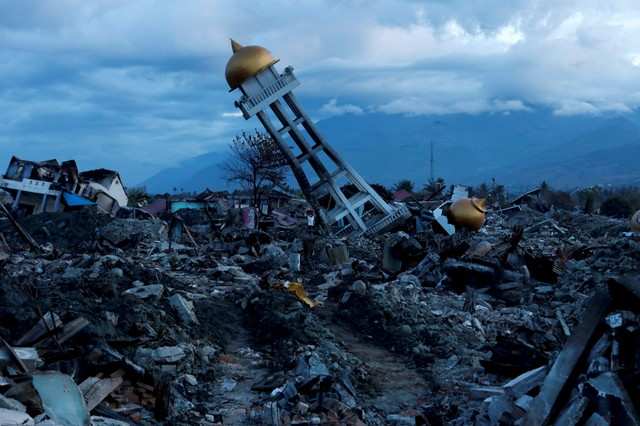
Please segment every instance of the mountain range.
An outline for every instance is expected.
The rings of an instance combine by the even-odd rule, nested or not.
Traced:
[[[318,121],[318,127],[331,145],[357,170],[371,183],[392,184],[402,179],[409,179],[421,185],[431,177],[431,148],[433,145],[433,177],[443,177],[448,183],[475,184],[493,179],[513,189],[522,189],[536,185],[545,180],[555,187],[570,188],[597,184],[626,185],[640,184],[640,113],[562,116],[546,110],[529,110],[508,113],[456,114],[437,116],[412,116],[375,113],[354,115],[349,114]],[[192,158],[175,167],[161,171],[143,183],[151,193],[172,192],[174,188],[197,192],[205,188],[223,188],[228,187],[221,166],[229,154],[223,150]]]

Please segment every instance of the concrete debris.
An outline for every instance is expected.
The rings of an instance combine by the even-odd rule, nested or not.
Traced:
[[[0,408],[4,409],[18,411],[27,413],[26,412],[26,408],[23,404],[18,401],[14,399],[5,397],[4,395],[0,395]]]
[[[6,347],[2,348],[0,346],[0,368],[4,368],[11,364],[17,358],[21,364],[23,364],[29,371],[41,366],[43,362],[40,358],[37,349],[26,347],[14,347],[10,349]]]
[[[545,378],[547,370],[546,366],[543,366],[527,372],[511,380],[503,386],[505,393],[511,397],[516,399],[532,390],[534,388],[540,385]]]
[[[100,416],[91,416],[91,421],[90,425],[93,426],[130,426],[130,423],[126,421],[122,421],[104,417]]]
[[[33,379],[33,385],[39,395],[45,413],[56,423],[67,426],[83,426],[89,424],[89,411],[82,394],[76,384],[70,376],[55,371],[35,373]]]
[[[26,413],[21,411],[12,410],[3,408],[0,408],[0,425],[7,426],[33,426],[35,423],[33,418]]]
[[[122,294],[124,296],[132,296],[139,299],[159,299],[162,295],[164,291],[164,286],[160,284],[154,284],[150,285],[133,287],[124,291]]]
[[[35,342],[45,335],[63,326],[63,324],[58,315],[54,313],[48,312],[39,320],[37,324],[24,335],[16,342],[19,345],[29,344]]]
[[[199,323],[195,312],[193,303],[187,300],[179,294],[175,294],[168,299],[170,305],[171,305],[182,322],[186,324],[190,324]]]
[[[183,359],[186,355],[184,351],[181,347],[175,346],[166,346],[160,347],[152,351],[151,356],[154,361],[158,363],[175,363]]]
[[[85,388],[84,390],[82,384],[79,385],[85,399],[87,405],[87,409],[91,411],[96,407],[109,395],[123,383],[122,377],[113,377],[115,378],[96,379],[94,383],[94,378],[89,378],[85,380]]]
[[[332,265],[342,265],[349,262],[349,254],[347,245],[343,243],[333,243],[326,247],[327,256],[329,260]]]
[[[637,351],[640,334],[640,239],[624,235],[629,229],[627,220],[538,207],[536,192],[519,200],[516,206],[492,204],[479,231],[459,227],[447,234],[434,211],[442,205],[443,217],[452,199],[442,190],[429,201],[406,201],[414,217],[386,232],[342,239],[316,231],[305,219],[307,208],[277,207],[279,212],[258,220],[259,229],[245,229],[241,217],[227,221],[225,208],[212,207],[218,198],[192,200],[197,209],[180,203],[181,224],[168,240],[171,211],[125,219],[111,217],[94,210],[39,214],[19,219],[22,227],[42,246],[52,245],[53,250],[33,250],[8,222],[0,220],[0,336],[5,343],[0,344],[0,424],[62,424],[66,421],[92,425],[343,424],[365,425],[638,424],[640,372]],[[63,398],[52,399],[63,383],[71,392]],[[458,189],[459,200],[470,196]]]

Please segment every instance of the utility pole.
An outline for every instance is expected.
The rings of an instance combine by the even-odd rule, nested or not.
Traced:
[[[434,144],[433,140],[431,140],[430,147],[430,182],[434,182]]]

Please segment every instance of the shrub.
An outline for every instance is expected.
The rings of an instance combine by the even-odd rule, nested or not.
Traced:
[[[620,218],[627,218],[631,216],[633,212],[632,206],[626,199],[616,196],[609,198],[603,202],[600,208],[600,213],[607,216],[611,217]]]

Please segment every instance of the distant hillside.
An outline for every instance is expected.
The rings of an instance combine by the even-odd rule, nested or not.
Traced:
[[[637,155],[640,150],[640,126],[633,121],[633,117],[613,117],[605,119],[595,119],[596,128],[588,130],[569,141],[553,144],[540,152],[522,157],[516,157],[508,166],[500,165],[484,171],[480,174],[468,177],[471,180],[486,179],[494,176],[498,181],[507,183],[513,186],[524,186],[534,184],[544,180],[557,187],[573,187],[597,184],[626,185],[640,182],[640,169],[637,165]]]
[[[590,152],[539,164],[527,165],[520,168],[515,166],[510,170],[506,170],[496,177],[501,182],[508,182],[516,186],[521,186],[545,180],[553,186],[570,188],[600,184],[617,186],[632,185],[640,185],[640,173],[638,162],[640,155],[640,139],[636,143],[614,147],[597,149]]]
[[[319,122],[319,127],[330,143],[369,181],[391,184],[405,177],[419,183],[425,182],[429,175],[429,145],[433,140],[435,156],[435,175],[444,177],[448,182],[473,184],[493,178],[512,187],[534,185],[545,179],[556,186],[569,187],[595,183],[628,184],[640,181],[640,167],[634,167],[633,160],[638,158],[640,142],[640,121],[636,115],[616,116],[557,116],[547,111],[525,111],[507,114],[462,114],[442,116],[410,116],[379,114],[347,115],[332,118]],[[194,191],[209,187],[221,188],[227,186],[220,165],[227,156],[224,152],[211,153],[188,160],[178,167],[162,171],[145,182],[151,192],[170,192],[174,187]]]
[[[225,151],[208,153],[185,161],[176,167],[162,170],[142,183],[150,193],[170,193],[174,192],[174,188],[181,192],[184,191],[201,191],[208,187],[213,188],[224,188],[227,184],[222,172],[221,167],[228,155]]]

